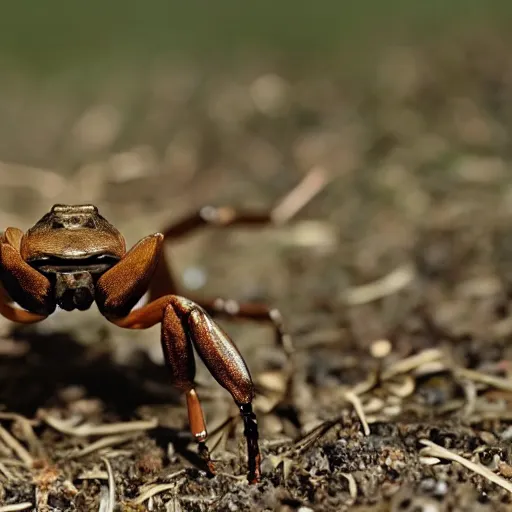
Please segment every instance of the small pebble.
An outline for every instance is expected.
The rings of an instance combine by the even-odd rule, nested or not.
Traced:
[[[371,355],[375,358],[381,359],[387,356],[391,351],[392,346],[390,341],[386,339],[375,340],[371,345],[370,350]]]

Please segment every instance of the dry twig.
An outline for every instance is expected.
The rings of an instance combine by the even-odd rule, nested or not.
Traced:
[[[76,427],[69,426],[66,422],[49,415],[44,415],[43,420],[50,426],[56,430],[64,434],[80,437],[94,436],[99,435],[109,435],[153,429],[158,425],[158,420],[155,418],[148,420],[137,421],[96,425],[83,424]]]
[[[100,512],[114,512],[115,508],[115,481],[113,471],[110,463],[107,458],[102,458],[107,470],[108,480],[108,492],[105,496],[105,499],[102,499],[100,505]]]
[[[370,435],[370,429],[360,400],[358,396],[352,391],[345,392],[345,397],[353,406],[361,422],[363,429],[364,433],[366,436]]]
[[[26,466],[31,467],[33,463],[33,458],[26,449],[22,446],[20,442],[16,439],[4,428],[0,425],[0,439],[17,455],[19,459],[23,461]]]
[[[351,497],[354,501],[357,497],[358,490],[357,489],[357,484],[353,475],[349,473],[341,473],[341,475],[347,479],[349,488],[349,493]]]
[[[478,474],[507,490],[508,492],[512,493],[512,483],[499,476],[486,467],[480,464],[477,464],[458,455],[445,448],[444,448],[428,440],[424,439],[419,441],[427,447],[421,450],[422,454],[431,457],[436,457],[457,462],[473,472]]]
[[[401,360],[386,368],[382,371],[381,378],[383,380],[387,380],[397,375],[409,372],[427,363],[440,360],[444,357],[442,351],[438,349],[427,349],[417,354]]]
[[[280,224],[287,222],[325,187],[329,183],[329,178],[325,169],[321,167],[315,167],[309,171],[300,183],[289,192],[286,195],[271,212],[272,219],[275,223]]]
[[[42,444],[35,434],[33,428],[38,422],[34,420],[31,420],[22,415],[15,413],[0,412],[0,420],[10,420],[20,425],[24,438],[28,444],[31,455],[42,458],[46,458],[46,454]]]
[[[165,491],[174,489],[181,483],[179,482],[185,481],[185,477],[179,481],[177,481],[167,484],[159,484],[151,485],[136,498],[132,502],[136,504],[141,504],[145,501],[152,497]],[[174,478],[186,472],[183,469],[173,474],[168,477],[167,479]]]
[[[0,512],[14,512],[23,511],[29,509],[33,507],[33,504],[30,502],[22,502],[24,503],[15,504],[0,506]]]
[[[7,468],[4,464],[0,462],[0,472],[4,474],[5,477],[9,480],[13,480],[15,479],[14,476]]]
[[[471,381],[482,383],[492,387],[506,391],[512,392],[512,380],[486,374],[477,371],[464,368],[455,368],[453,371],[456,376]]]
[[[409,285],[415,279],[416,273],[415,269],[410,263],[396,269],[387,275],[371,283],[364,285],[350,288],[344,292],[342,299],[345,304],[352,306],[366,304],[398,292]]]
[[[134,438],[136,434],[132,433],[128,434],[111,436],[104,437],[88,445],[82,449],[74,453],[71,453],[68,458],[72,458],[75,459],[80,458],[107,447],[115,446],[123,443],[129,440]]]

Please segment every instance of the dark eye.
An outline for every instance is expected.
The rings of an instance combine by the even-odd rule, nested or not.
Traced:
[[[106,262],[114,264],[115,263],[120,259],[118,258],[108,254],[103,254],[95,257],[96,260],[100,262]]]
[[[84,222],[83,227],[95,229],[96,227],[93,219],[91,218],[86,218],[88,219]]]
[[[64,228],[64,224],[60,221],[58,220],[54,220],[52,223],[52,229],[62,229]]]

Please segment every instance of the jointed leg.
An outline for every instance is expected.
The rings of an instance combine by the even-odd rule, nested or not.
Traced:
[[[259,213],[241,212],[228,207],[205,207],[174,225],[167,228],[164,232],[164,241],[172,241],[183,236],[200,227],[209,226],[225,227],[238,225],[247,226],[262,226],[275,223],[272,212]],[[292,345],[290,336],[285,332],[281,315],[278,309],[269,307],[260,303],[240,303],[234,300],[218,298],[214,299],[207,299],[196,297],[190,298],[213,316],[228,316],[233,318],[250,319],[271,323],[275,331],[276,342],[281,345],[287,354],[292,353]],[[167,258],[163,250],[149,286],[149,300],[152,301],[167,294],[178,294],[178,288]]]
[[[163,230],[164,241],[174,241],[200,228],[208,226],[212,227],[249,226],[263,226],[272,224],[272,217],[270,212],[256,213],[258,212],[241,212],[229,207],[220,207],[206,206]],[[177,285],[166,256],[163,251],[149,287],[150,301],[157,299],[157,298],[170,293],[177,293]]]
[[[252,484],[260,479],[260,454],[258,444],[258,432],[256,418],[253,412],[251,403],[254,395],[254,388],[249,371],[240,353],[228,336],[208,315],[200,306],[185,298],[169,294],[133,312],[123,318],[110,320],[121,327],[140,329],[147,328],[160,321],[162,322],[162,345],[167,363],[170,369],[173,383],[186,393],[191,430],[200,447],[200,451],[212,470],[205,444],[207,434],[202,412],[194,387],[195,367],[192,350],[192,344],[209,370],[217,381],[230,392],[238,407],[244,423],[244,434],[247,440],[248,454],[248,479]]]
[[[290,341],[283,332],[281,317],[278,311],[262,305],[244,304],[218,299],[214,301],[200,301],[204,307],[184,298],[167,294],[176,292],[176,285],[162,250],[162,235],[157,235],[141,240],[122,260],[98,280],[96,301],[101,312],[114,323],[125,328],[146,328],[162,321],[162,342],[167,362],[172,371],[175,384],[186,392],[191,428],[196,439],[202,444],[206,438],[206,430],[200,405],[193,384],[195,370],[191,347],[193,343],[208,368],[217,381],[230,392],[239,407],[244,423],[244,433],[247,439],[249,460],[249,481],[258,481],[260,476],[260,459],[256,418],[252,410],[254,388],[250,374],[243,359],[231,340],[207,314],[205,310],[213,314],[224,314],[245,318],[266,319],[274,323],[280,341],[288,354],[292,351]],[[269,213],[258,214],[237,212],[231,208],[206,208],[165,230],[164,235],[168,240],[173,240],[202,226],[211,225],[219,226],[280,224],[287,221],[328,182],[323,169],[313,171]],[[137,310],[128,313],[145,291],[149,285],[151,303]]]
[[[17,323],[28,324],[39,322],[48,317],[45,315],[41,315],[29,312],[29,311],[17,308],[10,304],[11,300],[1,285],[0,286],[0,315],[1,315],[9,320]]]
[[[315,168],[304,177],[302,181],[282,198],[272,209],[262,212],[256,212],[240,211],[230,207],[223,207],[205,206],[198,211],[167,227],[163,232],[165,240],[172,242],[203,227],[219,227],[224,228],[234,226],[255,226],[280,225],[287,222],[315,196],[323,189],[328,182],[328,178],[324,170],[320,168]],[[162,254],[149,287],[150,301],[167,294],[173,294],[178,293],[178,288],[165,254]],[[247,318],[260,318],[257,316],[240,313],[236,316]],[[244,305],[240,310],[246,309]]]
[[[195,369],[195,362],[191,344],[181,320],[172,306],[167,306],[163,312],[161,339],[166,363],[171,372],[171,378],[174,385],[186,394],[189,423],[192,434],[199,447],[199,452],[212,474],[215,472],[205,442],[207,438],[207,431],[203,413],[200,402],[194,387]]]
[[[55,310],[55,301],[51,293],[51,285],[48,279],[28,265],[22,258],[20,254],[20,244],[24,232],[16,228],[7,228],[0,238],[0,258],[2,273],[2,282],[0,286],[0,314],[11,321],[27,324],[38,322],[44,319]],[[20,309],[13,306],[14,301],[26,309]]]
[[[213,300],[205,299],[195,299],[193,300],[212,316],[226,316],[234,318],[247,319],[271,323],[275,332],[275,341],[280,346],[289,357],[293,351],[293,346],[291,337],[284,327],[283,319],[279,310],[260,303],[241,303],[232,299],[226,299],[218,298]]]
[[[252,409],[252,402],[254,395],[254,388],[249,371],[241,355],[236,347],[225,332],[201,309],[194,307],[188,317],[189,328],[197,351],[207,367],[218,382],[230,392],[239,408],[244,425],[244,434],[247,440],[248,456],[248,479],[251,484],[260,480],[260,464],[261,460],[258,443],[258,431],[256,417]]]

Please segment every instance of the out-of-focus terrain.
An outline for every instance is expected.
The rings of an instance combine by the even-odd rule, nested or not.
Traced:
[[[247,486],[244,439],[232,400],[198,364],[198,387],[212,435],[210,443],[220,474],[211,480],[204,474],[189,436],[185,404],[170,384],[160,350],[158,327],[132,333],[109,325],[94,308],[84,313],[57,312],[45,322],[27,328],[0,322],[0,510],[109,510],[108,493],[114,491],[117,510],[244,510],[393,511],[510,510],[512,486],[511,417],[512,175],[512,43],[488,28],[371,50],[364,65],[346,49],[338,57],[332,45],[317,48],[317,57],[274,51],[233,56],[232,60],[160,57],[96,65],[88,54],[74,68],[54,31],[47,34],[59,52],[54,71],[38,72],[4,61],[0,86],[0,215],[2,226],[30,227],[55,203],[92,203],[125,234],[129,245],[209,203],[259,211],[270,208],[312,170],[325,172],[330,182],[289,224],[265,228],[205,229],[168,247],[183,295],[265,302],[282,310],[296,350],[290,362],[275,345],[269,326],[219,319],[246,357],[259,390],[255,404],[260,424],[264,477],[259,486]],[[29,60],[38,58],[35,44],[18,49]]]

